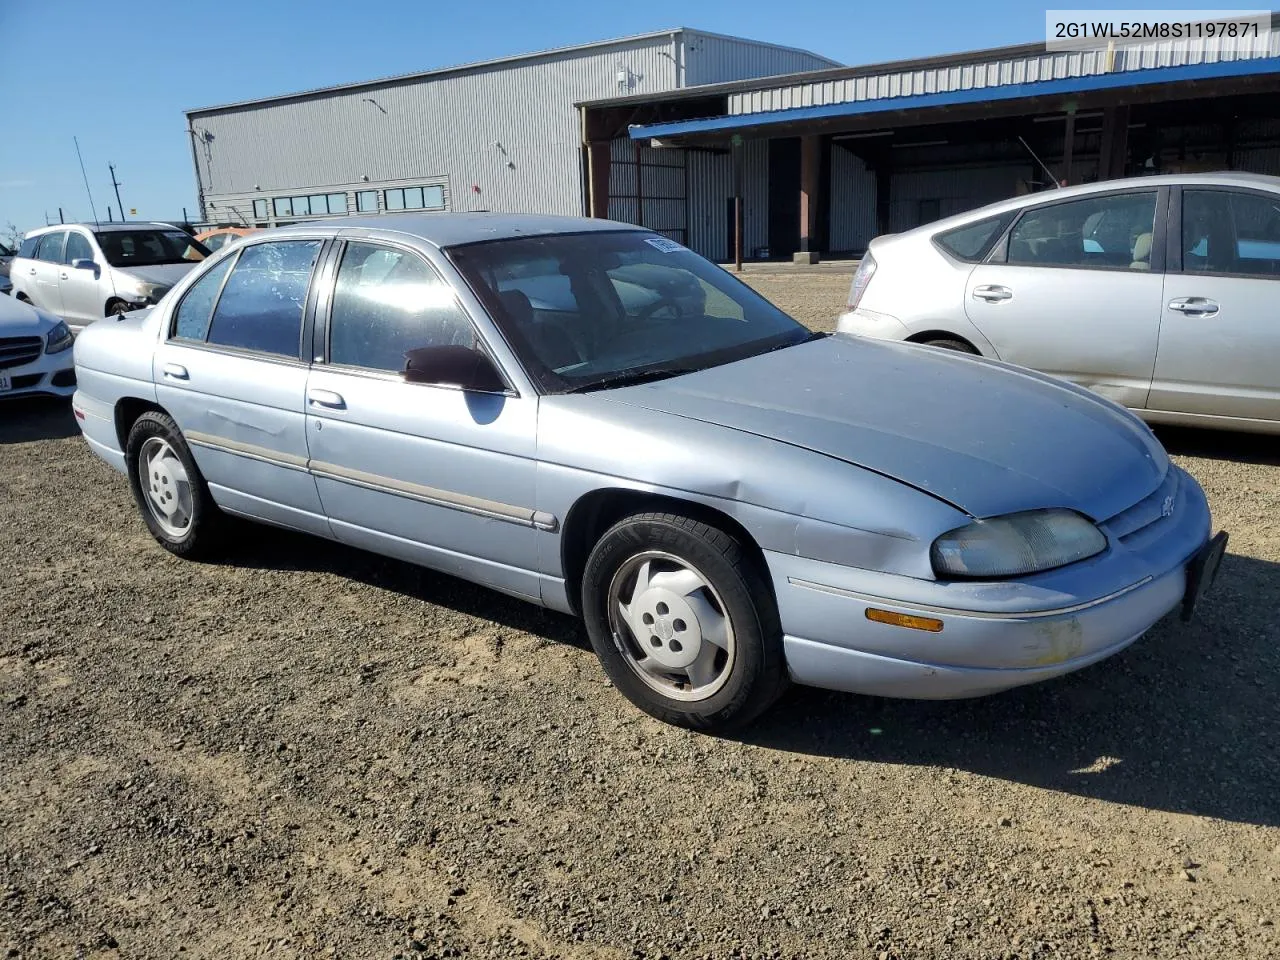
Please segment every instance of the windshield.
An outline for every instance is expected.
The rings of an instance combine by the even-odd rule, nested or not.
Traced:
[[[122,268],[165,264],[192,263],[202,260],[211,253],[205,246],[181,230],[146,229],[142,230],[103,231],[94,234],[97,242],[110,265]]]
[[[485,242],[452,248],[448,254],[486,306],[527,369],[545,391],[553,393],[589,389],[696,370],[744,358],[810,339],[809,331],[729,274],[673,241],[637,230],[534,237]]]

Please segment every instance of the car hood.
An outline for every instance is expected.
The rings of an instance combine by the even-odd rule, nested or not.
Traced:
[[[1028,371],[943,350],[838,335],[663,381],[601,392],[602,398],[770,438],[880,473],[940,498],[977,518],[1030,509],[1065,506],[1101,522],[1133,504],[1156,489],[1169,465],[1166,454],[1149,430],[1130,414],[1070,384]]]
[[[167,287],[173,285],[197,265],[196,261],[191,263],[165,264],[121,268],[117,268],[120,272],[148,283],[160,284]]]
[[[15,337],[44,335],[57,324],[58,318],[8,296],[0,296],[0,337]]]

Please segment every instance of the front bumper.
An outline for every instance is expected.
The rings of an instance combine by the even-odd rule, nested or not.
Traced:
[[[800,684],[871,695],[919,699],[946,699],[979,696],[1051,678],[1085,667],[1124,649],[1184,600],[1188,563],[1209,538],[1211,518],[1203,495],[1195,481],[1184,476],[1180,485],[1181,509],[1158,530],[1124,542],[1115,540],[1101,557],[1022,581],[981,584],[931,583],[776,553],[766,553],[784,630],[784,647],[790,676]],[[868,620],[868,607],[942,621],[941,631],[930,632]]]
[[[72,350],[68,349],[52,355],[41,353],[34,361],[18,366],[0,369],[0,381],[7,380],[9,389],[0,389],[0,399],[22,396],[39,395],[49,395],[69,398],[75,391],[76,383]]]

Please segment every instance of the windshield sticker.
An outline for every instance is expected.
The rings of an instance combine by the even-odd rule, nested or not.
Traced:
[[[645,242],[662,252],[667,253],[672,253],[680,251],[684,249],[682,245],[673,240],[662,237],[652,237],[650,238],[645,238]]]

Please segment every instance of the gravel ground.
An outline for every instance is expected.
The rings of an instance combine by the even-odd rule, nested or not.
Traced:
[[[1188,432],[1161,434],[1173,453],[1202,483],[1233,545],[1217,587],[1194,624],[1162,623],[1128,652],[1066,679],[976,701],[914,704],[799,690],[741,739],[720,739],[665,727],[639,714],[608,687],[576,624],[455,580],[305,537],[255,528],[224,565],[187,564],[161,551],[136,517],[124,480],[89,455],[64,404],[11,401],[0,408],[0,943],[10,957],[564,957],[569,958],[1274,957],[1280,954],[1280,700],[1278,694],[1280,580],[1280,455],[1263,439]],[[834,315],[847,289],[847,276],[750,276],[767,295],[816,326]]]

